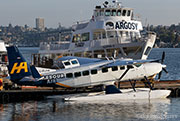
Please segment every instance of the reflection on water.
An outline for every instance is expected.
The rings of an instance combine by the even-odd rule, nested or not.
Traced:
[[[48,99],[44,101],[40,101],[38,102],[34,101],[23,103],[8,104],[0,105],[0,120],[3,121],[29,121],[27,120],[36,121],[50,121],[54,120],[65,121],[97,121],[108,120],[106,121],[113,120],[113,121],[118,120],[162,120],[166,119],[171,120],[177,120],[178,118],[178,113],[180,105],[179,103],[177,106],[176,102],[179,102],[180,99],[166,99],[150,100],[152,101],[146,100],[126,101],[112,102],[114,101],[108,102],[79,103],[77,102],[66,102],[58,101],[58,98],[55,99]]]

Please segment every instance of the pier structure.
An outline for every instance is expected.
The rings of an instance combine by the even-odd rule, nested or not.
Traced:
[[[84,93],[88,93],[93,92],[102,91],[101,88],[92,88],[70,89],[66,89],[58,88],[56,89],[44,87],[31,87],[29,88],[23,88],[20,90],[4,90],[0,91],[0,103],[1,103],[20,102],[32,100],[42,100],[46,98],[48,96],[58,95],[62,95],[62,99],[63,97],[63,95],[75,94]],[[169,80],[164,81],[155,81],[154,85],[154,89],[157,90],[165,90],[163,89],[171,90],[170,98],[175,97],[180,97],[180,80]],[[121,82],[120,87],[122,89],[132,88],[130,83],[127,81],[125,82]],[[136,87],[134,88],[144,88],[144,83],[138,81],[136,83]]]

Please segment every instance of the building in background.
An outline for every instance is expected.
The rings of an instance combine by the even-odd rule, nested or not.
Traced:
[[[36,29],[42,31],[46,30],[45,29],[44,23],[44,19],[42,18],[36,18]]]

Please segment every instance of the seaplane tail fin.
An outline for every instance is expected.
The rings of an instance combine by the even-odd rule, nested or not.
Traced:
[[[31,65],[30,67],[32,74],[33,78],[41,78],[42,77],[39,73],[34,65]]]
[[[19,51],[17,47],[15,46],[9,46],[11,47],[7,47],[7,51],[9,63],[8,69],[10,76],[11,81],[16,82],[17,82],[26,77],[28,77],[32,76],[32,74],[30,66]]]

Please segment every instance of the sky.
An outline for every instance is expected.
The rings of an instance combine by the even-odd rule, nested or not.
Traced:
[[[0,0],[0,25],[7,26],[10,22],[13,26],[18,25],[23,26],[26,24],[31,27],[35,27],[35,18],[36,18],[40,17],[45,19],[45,26],[49,28],[51,27],[53,28],[57,28],[59,22],[63,26],[69,27],[71,26],[78,21],[81,21],[90,19],[93,13],[93,10],[96,5],[100,5],[106,0]],[[180,9],[179,4],[180,6],[180,0],[118,0],[123,3],[122,4],[123,6],[133,8],[134,10],[135,16],[140,16],[143,25],[149,24],[152,25],[167,25],[176,24],[180,23]],[[107,1],[111,1],[113,0],[109,0]]]

